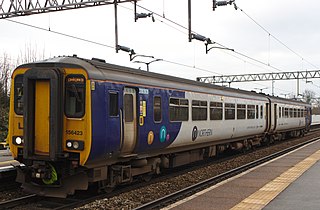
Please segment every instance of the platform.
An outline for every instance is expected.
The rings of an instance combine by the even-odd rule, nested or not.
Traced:
[[[14,160],[12,156],[10,151],[8,150],[0,150],[0,173],[9,171],[14,170],[14,166],[17,166],[21,164],[18,161]],[[0,176],[1,178],[1,174]]]
[[[186,210],[187,209],[217,209],[221,210],[226,209],[231,209],[235,210],[242,209],[266,209],[270,210],[277,209],[320,209],[320,176],[319,172],[320,166],[320,139],[299,149],[263,164],[222,182],[165,208],[164,209]]]

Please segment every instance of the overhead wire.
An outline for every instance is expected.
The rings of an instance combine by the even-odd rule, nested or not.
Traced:
[[[287,48],[289,50],[298,56],[303,60],[304,60],[314,67],[317,68],[317,67],[304,58],[299,54],[297,53],[285,44],[279,39],[272,34],[256,21],[252,18],[240,8],[238,7],[236,8],[238,8],[260,27],[267,33],[268,33],[269,39],[269,46],[268,46],[270,49],[270,36],[272,37]],[[233,50],[234,53],[246,58],[250,60],[268,67],[280,72],[284,71],[270,64],[270,54],[268,58],[268,63],[266,63],[257,59],[251,57],[235,50]],[[137,6],[162,18],[168,21],[169,22],[174,24],[186,30],[188,30],[188,28],[178,23],[177,22],[167,18],[149,9],[140,5],[137,5]],[[220,42],[213,42],[216,44],[224,48],[229,48],[224,45],[219,43]],[[289,92],[278,88],[274,88],[282,91]],[[239,58],[236,56],[233,57],[237,58],[242,60],[244,59]],[[247,62],[252,65],[254,65],[250,62]],[[192,32],[197,34],[196,32],[192,31]],[[191,68],[193,67],[191,66],[187,66]],[[218,73],[221,75],[223,74]],[[183,65],[186,66],[188,65]]]
[[[165,17],[161,16],[160,14],[153,11],[147,8],[140,5],[137,5],[137,7],[141,7],[140,8],[145,10],[173,24],[178,26],[179,27],[184,28],[182,29],[188,30],[188,28],[177,22]],[[251,60],[266,66],[278,71],[284,71],[280,69],[271,65],[254,58],[250,57],[251,56],[246,55],[235,50],[233,51],[236,55],[237,54]],[[218,45],[223,48],[230,48],[218,42],[214,41],[213,43]],[[197,32],[193,31],[191,32],[197,34],[198,34]],[[187,31],[182,33],[187,34]]]
[[[17,21],[8,19],[4,19],[7,21],[25,26],[48,32],[50,32],[59,35],[74,39],[86,42],[97,45],[110,48],[115,49],[113,46],[98,42],[83,38],[78,37],[73,35],[68,35],[70,34],[63,33],[56,31],[47,29],[42,27],[36,26],[30,24],[24,23]],[[204,71],[209,73],[220,74],[206,69],[200,68],[193,66],[172,61],[164,59],[163,60],[163,61],[169,63],[186,67],[194,69],[199,69],[197,70]]]
[[[86,42],[93,44],[98,45],[105,47],[112,48],[114,49],[115,47],[113,46],[98,42],[83,38],[78,37],[73,35],[71,35],[64,33],[41,27],[32,25],[30,24],[24,23],[17,21],[9,19],[4,19],[7,21],[22,25],[26,26],[40,30],[53,33],[56,34],[70,38],[75,39]]]
[[[60,32],[53,30],[49,27],[49,29],[33,25],[26,23],[21,22],[9,19],[5,19],[6,21],[25,26],[44,31],[74,39],[82,41],[101,46],[110,48],[115,49],[115,47],[110,45],[98,42],[68,34]],[[176,65],[183,66],[189,68],[196,69],[201,71],[215,74],[219,75],[223,75],[220,73],[216,72],[206,69],[197,67],[194,65],[189,65],[173,61],[171,61],[167,59],[163,59],[164,62],[170,63]],[[170,20],[170,21],[169,22],[179,26],[180,27],[181,27],[185,29],[187,28],[175,22]],[[183,33],[182,31],[171,26],[162,21],[161,22]],[[163,18],[161,15],[157,14],[158,16]],[[145,8],[148,11],[152,12],[152,11]],[[243,55],[245,54],[238,53],[238,54]],[[245,57],[250,58],[249,56],[245,56]],[[165,18],[164,19],[168,20],[170,19]],[[218,44],[221,46],[224,46],[220,44]],[[256,60],[252,58],[252,60],[254,60],[255,61]],[[263,65],[263,62],[259,62],[262,63]]]
[[[260,24],[253,18],[247,13],[237,5],[236,6],[237,10],[238,9],[244,14],[257,25],[265,32],[274,39],[290,51],[297,56],[303,60],[307,62],[307,63],[315,68],[320,68],[318,67],[317,66],[313,64],[298,53],[292,49],[286,44],[278,38],[272,34],[264,27]]]
[[[50,28],[48,29],[37,26],[8,19],[4,19],[7,20],[7,21],[26,26],[34,28],[40,30],[48,32],[71,38],[90,43],[101,46],[110,48],[115,49],[115,47],[113,46],[98,42],[68,34],[52,30]],[[165,62],[190,68],[197,69],[201,71],[222,75],[222,74],[205,69],[194,66],[189,65],[176,62],[165,59],[163,61]],[[161,15],[146,8],[140,5],[136,5],[139,7],[147,11],[151,12],[155,15],[160,17],[164,19],[170,23],[175,25],[186,30],[188,28],[178,23],[177,22],[167,18],[163,15]],[[267,64],[263,62],[251,57],[239,52],[235,51],[233,52],[252,61],[253,61],[269,67],[274,69],[278,71],[282,71],[281,70],[273,66]],[[163,23],[174,29],[179,31],[185,34],[186,33],[168,24],[163,21],[160,21]],[[214,43],[222,47],[226,47],[225,46],[217,42]],[[252,65],[252,64],[253,63],[249,62],[248,63]],[[243,60],[243,59],[238,58],[238,59]],[[195,33],[197,32],[192,31]]]

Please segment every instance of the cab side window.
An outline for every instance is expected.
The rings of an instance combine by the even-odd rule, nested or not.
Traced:
[[[19,75],[17,75],[14,80],[14,110],[17,115],[22,115],[23,113],[23,75],[21,74]]]
[[[118,93],[116,92],[109,92],[109,116],[112,117],[117,117],[119,114],[118,96]]]
[[[83,75],[68,75],[65,80],[65,113],[67,117],[74,118],[80,118],[84,116],[85,112],[85,79]]]

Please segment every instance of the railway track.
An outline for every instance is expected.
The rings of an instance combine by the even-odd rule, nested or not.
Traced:
[[[303,146],[310,143],[320,139],[320,137],[316,137],[303,143],[296,145],[281,151],[265,157],[249,163],[247,164],[231,170],[224,173],[208,179],[196,184],[190,186],[186,188],[153,201],[145,204],[134,209],[136,210],[159,209],[175,202],[176,201],[180,200],[209,187],[229,178],[248,170],[269,161],[290,152]]]
[[[33,202],[34,202],[39,199],[39,197],[33,194],[32,195],[28,195],[21,197],[6,201],[0,203],[0,209],[8,209],[13,208],[18,206],[22,206],[28,203]]]
[[[223,163],[223,161],[229,160],[237,156],[241,156],[241,154],[208,162],[200,163],[176,169],[170,171],[171,174],[163,175],[154,179],[149,182],[140,182],[127,186],[116,188],[114,192],[102,194],[98,194],[88,191],[77,193],[76,196],[68,197],[67,199],[45,198],[37,196],[33,198],[34,194],[32,197],[25,200],[23,198],[15,200],[0,203],[0,209],[12,208],[12,206],[27,209],[69,209],[82,206],[95,201],[96,200],[110,200],[119,197],[127,192],[133,191],[136,189],[143,188],[149,185],[156,184],[171,178],[176,177],[182,174],[187,173],[191,170],[195,170],[204,166],[217,163]],[[144,205],[140,205],[137,209],[142,209],[159,208],[159,206],[164,206],[176,200],[183,198],[198,191],[222,180],[246,170],[259,164],[263,161],[267,161],[275,157],[285,153],[310,142],[309,140],[307,142],[290,148],[254,162],[229,171],[210,179],[200,182],[199,184],[193,185],[163,198],[158,199],[154,202],[148,203]],[[315,131],[310,133],[306,136],[314,136]],[[149,202],[147,200],[142,203]],[[137,206],[136,204],[133,208]]]

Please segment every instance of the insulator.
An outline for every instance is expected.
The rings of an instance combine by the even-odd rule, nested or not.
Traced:
[[[224,6],[228,5],[229,2],[227,1],[218,1],[217,3],[216,1],[216,6]]]
[[[118,46],[118,50],[121,50],[127,52],[131,52],[131,49],[128,47],[118,45],[117,48]]]
[[[200,41],[207,41],[207,38],[204,36],[197,34],[192,34],[192,38]]]
[[[145,18],[150,16],[150,14],[144,13],[136,13],[136,17],[137,19],[140,18]]]

